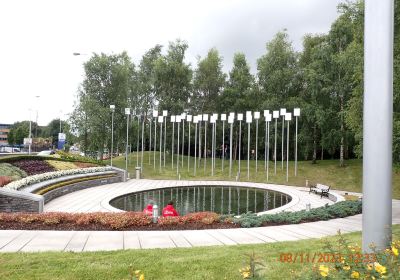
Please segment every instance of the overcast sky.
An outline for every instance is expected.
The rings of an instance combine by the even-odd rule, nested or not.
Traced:
[[[308,33],[326,33],[337,16],[336,7],[340,0],[208,0],[191,1],[187,0],[131,1],[87,1],[70,0],[66,1],[15,0],[0,2],[0,123],[11,123],[31,118],[35,121],[37,108],[39,125],[45,125],[54,118],[67,118],[67,114],[72,111],[77,89],[83,78],[82,64],[88,59],[93,52],[116,53],[126,50],[136,64],[147,50],[157,44],[166,45],[177,38],[187,41],[189,45],[186,60],[195,67],[197,56],[204,57],[210,48],[216,47],[224,59],[224,71],[228,72],[232,65],[232,57],[235,52],[244,52],[255,74],[256,59],[265,53],[266,42],[270,41],[276,32],[287,29],[295,50],[302,50],[302,36]],[[88,54],[81,56],[72,56],[73,51]]]

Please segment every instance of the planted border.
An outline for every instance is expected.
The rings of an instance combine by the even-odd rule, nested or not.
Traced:
[[[4,188],[15,189],[13,190],[18,190],[22,188],[33,184],[42,182],[48,180],[57,178],[70,175],[85,174],[108,171],[112,170],[112,168],[110,167],[91,167],[93,168],[74,169],[58,171],[39,174],[27,177],[10,183],[5,186]]]

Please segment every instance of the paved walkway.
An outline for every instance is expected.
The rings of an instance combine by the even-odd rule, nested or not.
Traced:
[[[129,193],[154,189],[159,189],[188,186],[242,186],[280,191],[290,195],[293,201],[282,207],[264,212],[266,213],[273,213],[284,210],[287,211],[298,211],[306,208],[306,204],[310,203],[312,208],[320,207],[326,204],[333,204],[333,202],[325,197],[321,198],[317,195],[308,193],[308,189],[304,188],[281,185],[246,182],[209,181],[148,180],[129,180],[128,182],[116,183],[87,189],[71,193],[53,200],[45,205],[44,211],[49,212],[57,211],[66,212],[115,212],[121,211],[109,205],[110,200],[121,195]],[[338,196],[339,200],[344,199],[340,196]]]
[[[76,252],[89,251],[104,251],[130,249],[169,248],[223,245],[250,244],[255,244],[285,241],[292,241],[311,238],[320,238],[326,236],[335,235],[339,229],[344,233],[362,230],[362,214],[349,217],[303,224],[253,228],[205,230],[171,231],[34,231],[4,230],[0,231],[0,252],[26,252],[49,251],[72,251]],[[66,209],[71,212],[94,211],[113,211],[104,206],[106,192],[108,196],[118,194],[118,189],[123,189],[123,184],[115,184],[113,190],[104,190],[89,199],[86,196],[85,205],[78,200],[62,206],[61,202],[67,197],[77,193],[70,194],[53,201],[46,206],[47,211],[55,211],[57,206],[64,211]],[[393,224],[400,224],[400,200],[393,200]],[[138,182],[133,180],[126,184],[134,187]],[[90,190],[105,188],[105,186],[90,189]],[[151,187],[156,187],[147,180]],[[157,181],[161,186],[164,181]],[[298,202],[293,207],[300,206]]]

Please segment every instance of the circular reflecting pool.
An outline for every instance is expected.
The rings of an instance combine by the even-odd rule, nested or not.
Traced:
[[[249,212],[260,212],[273,209],[289,203],[292,199],[289,195],[276,191],[253,188],[221,186],[189,186],[187,187],[171,188],[146,191],[128,194],[116,198],[110,201],[110,205],[116,208],[127,211],[142,211],[151,200],[161,209],[166,206],[169,201],[172,200],[177,211],[182,215],[193,212],[210,211],[222,214],[233,214],[237,215]]]

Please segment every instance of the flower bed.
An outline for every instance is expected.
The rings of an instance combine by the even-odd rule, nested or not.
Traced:
[[[160,217],[157,224],[152,223],[150,217],[140,212],[106,213],[81,213],[77,214],[63,213],[43,213],[39,214],[19,213],[0,213],[0,229],[15,229],[66,230],[173,230],[196,229],[233,228],[256,226],[269,226],[309,222],[349,216],[361,213],[361,202],[349,201],[343,201],[334,205],[313,209],[310,211],[304,211],[262,215],[257,218],[250,214],[243,215],[239,218],[227,215],[221,215],[210,212],[205,212],[191,213],[184,216],[176,217]],[[259,223],[248,223],[249,215],[254,220],[259,219]]]
[[[20,160],[12,162],[12,166],[13,165],[19,168],[24,171],[29,175],[33,175],[40,174],[47,172],[51,172],[56,170],[55,168],[50,165],[45,161],[41,160],[30,160],[24,159],[26,160]]]
[[[74,214],[68,213],[49,212],[49,213],[34,214],[28,213],[0,213],[0,229],[15,229],[66,230],[172,230],[195,229],[228,228],[234,228],[239,226],[227,221],[214,220],[218,215],[214,213],[206,212],[192,214],[174,219],[177,217],[163,218],[159,219],[181,221],[178,223],[165,224],[160,223],[156,224],[152,223],[151,217],[148,216],[141,212],[107,213],[102,212],[90,213],[78,213]],[[209,223],[212,219],[213,223]]]
[[[70,175],[82,174],[86,174],[98,172],[102,172],[112,170],[112,168],[110,167],[91,167],[93,168],[74,169],[58,171],[39,174],[27,177],[17,181],[12,182],[6,185],[5,187],[11,189],[17,190],[23,187],[29,186],[30,185],[48,180],[57,178]]]

